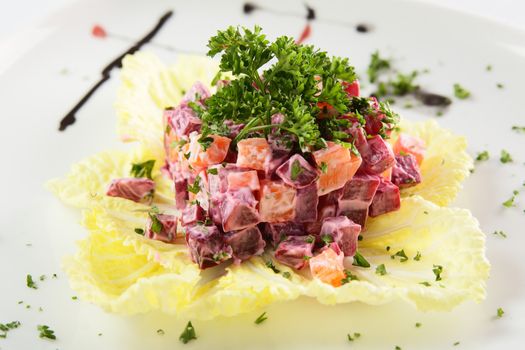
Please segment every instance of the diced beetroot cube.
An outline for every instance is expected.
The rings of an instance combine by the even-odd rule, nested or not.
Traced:
[[[210,207],[209,205],[208,213],[214,224],[218,225],[222,225],[221,206],[222,203],[225,195],[221,193],[220,193],[210,198]]]
[[[358,80],[357,79],[352,82],[353,83],[345,82],[342,83],[345,91],[346,92],[348,97],[359,97],[360,93],[360,84]]]
[[[307,233],[317,235],[321,232],[322,223],[325,218],[334,217],[337,215],[337,205],[335,204],[321,206],[319,203],[318,210],[317,221],[312,223],[307,223],[305,226]]]
[[[270,223],[291,221],[295,218],[296,198],[296,189],[287,185],[280,181],[273,181],[265,180],[261,182],[259,210],[261,221]]]
[[[153,221],[150,216],[147,221],[146,228],[145,237],[156,240],[159,240],[167,243],[171,243],[175,240],[177,231],[177,218],[172,215],[162,214],[158,214],[154,216],[160,224],[160,231],[155,233],[152,227],[158,230],[159,228],[153,225]]]
[[[173,109],[166,110],[165,114],[168,121],[168,124],[175,133],[178,138],[187,138],[192,131],[200,132],[202,122],[191,108],[185,104],[181,104],[181,105]]]
[[[317,219],[317,209],[319,200],[318,193],[318,187],[316,182],[313,182],[312,184],[306,187],[299,189],[297,189],[296,198],[295,217],[294,221],[303,223],[310,222],[315,222]]]
[[[306,264],[308,259],[313,256],[312,250],[314,246],[315,239],[311,236],[289,236],[279,244],[275,252],[275,258],[282,264],[298,269],[303,268]]]
[[[181,224],[184,226],[192,225],[197,223],[199,221],[204,221],[205,219],[205,212],[203,208],[199,205],[194,204],[189,206],[188,206],[182,211]]]
[[[155,188],[155,182],[150,179],[146,178],[121,178],[112,180],[108,187],[106,194],[107,196],[124,198],[135,202],[139,202],[143,200],[152,199],[153,192]]]
[[[297,188],[303,188],[311,184],[318,179],[319,176],[317,170],[310,165],[301,155],[295,154],[278,168],[277,167],[276,173],[283,181],[290,186]]]
[[[373,217],[393,211],[398,210],[401,204],[400,201],[400,195],[399,188],[391,182],[386,180],[382,179],[378,187],[375,195],[371,204],[369,208],[369,215]]]
[[[262,224],[263,231],[268,240],[271,241],[275,248],[283,239],[289,236],[302,236],[307,234],[304,227],[301,223],[295,222],[286,222],[284,223],[266,223]]]
[[[367,140],[367,147],[361,147],[359,151],[363,160],[362,167],[365,172],[376,175],[380,174],[395,164],[395,157],[391,146],[386,142],[385,142],[381,136],[377,135]]]
[[[357,174],[346,184],[342,191],[342,195],[338,202],[338,210],[337,215],[342,215],[346,216],[356,223],[364,227],[368,213],[368,208],[370,205],[378,187],[380,182],[380,177],[373,175],[361,174]]]
[[[181,100],[181,104],[185,104],[191,101],[194,102],[200,102],[210,97],[210,92],[206,86],[204,86],[201,82],[197,82],[193,84],[193,85],[186,93]]]
[[[225,236],[225,242],[232,247],[234,262],[239,263],[250,258],[255,255],[260,255],[264,252],[264,248],[266,244],[262,237],[260,230],[255,226],[243,230],[234,232],[228,232]]]
[[[184,209],[186,207],[187,201],[189,198],[189,194],[187,189],[188,187],[188,181],[182,175],[182,174],[175,172],[174,175],[175,194],[176,208],[180,210]]]
[[[228,245],[225,242],[222,234],[216,226],[193,225],[186,227],[186,240],[192,260],[202,269],[205,269],[217,265],[221,262],[231,258],[232,254],[232,248]]]
[[[227,232],[229,231],[240,230],[255,225],[260,222],[259,214],[256,209],[257,202],[249,189],[245,188],[240,190],[226,193],[220,206],[223,230]]]
[[[345,216],[339,216],[337,217],[331,217],[324,219],[320,234],[322,239],[326,235],[330,236],[332,241],[338,244],[345,256],[353,256],[357,248],[358,235],[361,231],[361,226],[352,221]]]
[[[392,173],[392,182],[396,185],[401,188],[410,187],[419,184],[421,181],[421,175],[417,160],[415,156],[411,154],[404,155],[400,155],[396,156],[396,163],[393,168]]]

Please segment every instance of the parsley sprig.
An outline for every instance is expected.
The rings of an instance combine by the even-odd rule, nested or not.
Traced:
[[[208,44],[208,56],[221,55],[219,76],[229,73],[235,78],[205,101],[199,113],[203,123],[203,139],[210,134],[229,134],[224,122],[228,120],[245,125],[234,141],[250,136],[267,135],[270,131],[285,136],[292,136],[302,151],[324,147],[325,139],[344,140],[350,138],[346,133],[338,134],[348,121],[329,115],[323,125],[316,118],[327,105],[338,115],[359,112],[352,103],[356,98],[349,99],[342,85],[342,81],[353,82],[356,77],[354,69],[349,63],[347,58],[329,57],[327,53],[308,45],[298,45],[291,37],[281,36],[271,43],[262,32],[260,26],[253,29],[230,27],[211,38]],[[281,124],[272,124],[271,116],[280,112],[286,117]]]

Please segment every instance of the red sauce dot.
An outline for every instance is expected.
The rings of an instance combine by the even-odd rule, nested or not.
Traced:
[[[92,28],[91,33],[94,37],[100,38],[104,38],[107,36],[107,32],[106,31],[102,26],[98,25],[94,25]]]

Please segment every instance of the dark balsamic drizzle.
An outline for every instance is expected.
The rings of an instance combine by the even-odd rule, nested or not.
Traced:
[[[306,4],[305,5],[305,6],[307,10],[307,14],[306,18],[308,21],[317,19],[316,18],[316,14],[314,9]]]
[[[132,54],[141,49],[141,47],[151,41],[168,20],[173,14],[173,11],[169,11],[162,16],[154,27],[141,39],[126,51],[108,64],[101,72],[102,77],[82,98],[66,115],[60,122],[59,131],[64,131],[69,126],[75,123],[76,119],[75,115],[98,89],[102,85],[110,78],[110,74],[113,69],[122,67],[122,60],[127,54]]]
[[[243,11],[245,14],[249,14],[251,13],[258,8],[258,6],[252,3],[251,3],[248,2],[243,5]]]
[[[364,24],[358,24],[356,27],[356,31],[360,33],[368,33],[371,29],[368,25]]]
[[[426,106],[445,107],[449,106],[452,102],[453,101],[449,98],[445,96],[429,92],[423,90],[417,89],[414,94],[415,98],[420,101]]]

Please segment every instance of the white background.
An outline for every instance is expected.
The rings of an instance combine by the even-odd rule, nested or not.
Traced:
[[[4,47],[9,38],[26,29],[31,26],[36,24],[48,15],[64,7],[76,2],[76,0],[0,0],[0,49]],[[494,19],[507,24],[520,27],[525,30],[525,1],[521,0],[409,0],[415,1],[432,3]]]

